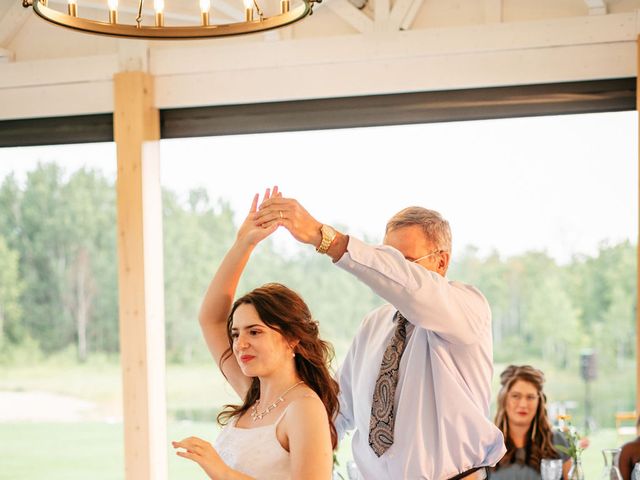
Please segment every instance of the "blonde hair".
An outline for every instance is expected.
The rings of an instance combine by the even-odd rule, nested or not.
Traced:
[[[421,227],[426,238],[436,244],[436,248],[442,251],[451,252],[452,237],[449,223],[437,211],[431,210],[416,206],[412,206],[404,209],[395,214],[387,223],[385,233],[395,230],[399,228],[417,225]]]

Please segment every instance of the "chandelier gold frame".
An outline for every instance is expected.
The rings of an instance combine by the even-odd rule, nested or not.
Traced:
[[[48,0],[22,0],[22,4],[25,8],[32,7],[35,13],[48,22],[65,27],[85,32],[118,37],[146,39],[193,39],[236,35],[261,32],[289,25],[313,13],[313,5],[323,0],[301,0],[301,4],[290,10],[290,0],[280,0],[280,14],[266,18],[256,0],[244,0],[245,21],[225,24],[209,24],[209,10],[201,9],[201,25],[185,26],[164,26],[163,10],[155,11],[155,25],[142,25],[142,16],[143,0],[138,0],[138,13],[135,24],[126,24],[118,23],[117,9],[112,9],[110,1],[108,15],[109,21],[105,22],[79,17],[76,0],[69,0],[67,14],[48,6]],[[258,12],[258,18],[254,20],[254,12]]]

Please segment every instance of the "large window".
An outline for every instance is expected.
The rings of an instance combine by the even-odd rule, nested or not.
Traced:
[[[552,415],[566,411],[583,433],[588,423],[594,445],[584,458],[590,476],[601,471],[600,447],[619,445],[623,440],[614,429],[615,412],[633,410],[635,395],[634,355],[637,206],[637,121],[635,112],[612,113],[384,127],[166,140],[162,142],[162,176],[165,189],[165,271],[169,357],[194,376],[189,388],[184,376],[174,382],[193,395],[169,399],[170,412],[193,411],[193,421],[204,417],[208,426],[222,404],[235,399],[205,350],[195,317],[201,296],[247,210],[253,194],[277,183],[286,196],[297,198],[317,219],[374,243],[381,242],[386,219],[405,206],[420,205],[440,211],[452,223],[454,248],[450,277],[477,285],[492,303],[495,359],[495,393],[499,371],[509,364],[532,364],[545,371]],[[297,245],[283,229],[255,251],[239,290],[245,291],[269,281],[280,281],[300,292],[321,324],[322,333],[335,344],[338,366],[363,315],[380,302],[371,292],[314,251]],[[585,386],[580,376],[580,356],[588,351],[596,351],[599,377],[590,384],[591,410],[585,411]],[[348,448],[341,448],[340,459],[349,459]],[[214,439],[217,431],[210,429],[207,438]]]
[[[115,145],[101,144],[0,149],[0,444],[4,445],[0,463],[0,479],[25,479],[48,478],[112,480],[123,476],[122,390],[119,358],[114,176],[115,172]]]
[[[214,418],[224,403],[237,401],[207,352],[197,324],[197,312],[203,292],[255,194],[276,183],[286,195],[296,198],[318,219],[372,243],[381,242],[385,222],[396,210],[415,204],[438,210],[452,223],[454,259],[448,277],[475,284],[487,295],[493,310],[495,377],[509,363],[530,363],[546,371],[548,398],[556,412],[565,408],[582,431],[589,413],[592,445],[584,457],[588,477],[597,475],[601,468],[600,447],[618,446],[626,439],[614,429],[614,413],[633,409],[635,401],[635,341],[637,198],[637,120],[635,112],[612,113],[163,140],[161,145],[163,190],[169,439],[194,434],[213,440],[218,432]],[[123,478],[121,390],[118,338],[115,233],[115,147],[109,144],[0,149],[0,441],[5,447],[0,465],[0,478]],[[338,366],[363,315],[381,300],[325,258],[291,240],[286,231],[279,231],[255,251],[239,289],[243,292],[268,281],[281,281],[300,292],[321,324],[322,334],[335,345]],[[599,377],[590,385],[592,409],[585,412],[585,388],[579,369],[580,355],[587,349],[597,352]],[[203,478],[197,467],[170,454],[170,478]],[[339,450],[342,467],[350,456],[348,442]]]

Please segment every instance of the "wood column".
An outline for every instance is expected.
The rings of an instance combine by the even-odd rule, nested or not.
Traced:
[[[114,75],[114,138],[117,145],[117,223],[118,233],[120,346],[123,377],[125,479],[130,480],[165,480],[167,476],[167,455],[163,267],[161,190],[159,172],[159,111],[154,107],[153,78],[145,72],[124,72]]]
[[[636,298],[636,400],[635,411],[640,416],[640,309],[638,303],[640,299],[640,230],[638,234],[636,249],[637,249],[637,275]],[[640,71],[640,36],[637,37],[637,50],[636,91],[636,110],[640,113],[640,81],[638,80]],[[640,168],[638,182],[639,187],[638,202],[638,214],[640,220]],[[639,129],[638,164],[640,167],[640,131]],[[639,126],[640,129],[640,121]]]

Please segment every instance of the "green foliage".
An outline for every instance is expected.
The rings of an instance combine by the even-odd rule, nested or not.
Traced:
[[[568,444],[567,446],[558,444],[553,445],[556,449],[572,458],[575,464],[581,457],[582,453],[585,449],[587,444],[582,441],[583,437],[571,423],[567,421],[562,430]]]
[[[17,342],[5,342],[0,349],[0,365],[5,365],[12,366],[19,365],[23,366],[28,365],[34,365],[43,360],[43,355],[39,344],[29,336],[25,335]]]
[[[23,186],[10,175],[0,185],[0,360],[5,362],[29,356],[75,355],[80,361],[96,355],[111,355],[118,352],[117,272],[115,186],[96,171],[80,170],[68,175],[58,165],[40,165],[28,175]],[[483,257],[471,246],[455,259],[448,277],[475,285],[486,295],[492,307],[495,361],[499,362],[543,364],[571,384],[581,391],[578,366],[579,350],[588,347],[597,351],[601,376],[628,368],[634,357],[636,293],[636,247],[628,242],[600,245],[597,255],[576,257],[562,266],[544,252],[529,252],[503,259],[497,251]],[[192,190],[185,199],[169,191],[163,192],[165,309],[167,357],[171,363],[210,359],[196,322],[201,298],[217,266],[235,236],[234,213],[228,203],[220,199],[211,200],[204,190]],[[279,281],[300,292],[321,325],[321,333],[335,345],[338,358],[342,357],[363,316],[382,301],[352,276],[334,267],[328,259],[306,248],[295,253],[279,251],[269,239],[258,246],[240,283],[239,294],[268,282]],[[616,410],[633,408],[633,397],[625,391],[613,400]]]
[[[21,189],[13,176],[7,177],[0,188],[0,235],[7,239],[9,248],[18,252],[21,278],[24,286],[21,302],[23,314],[22,328],[48,354],[75,344],[78,358],[85,361],[93,341],[93,350],[115,350],[117,346],[117,325],[115,227],[114,187],[99,173],[80,169],[65,180],[63,170],[55,164],[40,165],[28,174],[25,186]]]
[[[6,342],[15,344],[20,342],[24,339],[26,332],[22,323],[23,317],[23,311],[21,303],[21,295],[24,289],[24,285],[20,277],[19,266],[19,253],[9,248],[4,238],[0,234],[0,352]]]
[[[182,206],[174,193],[165,191],[163,195],[164,223],[164,271],[165,293],[166,342],[169,361],[180,362],[209,357],[202,340],[197,320],[199,305],[217,264],[221,261],[235,234],[231,210],[228,204],[221,202],[212,205],[205,191],[199,190],[190,192],[188,204]]]
[[[616,245],[601,244],[595,257],[576,257],[568,265],[559,265],[544,252],[530,252],[503,260],[496,252],[481,260],[474,249],[468,249],[457,263],[452,266],[450,276],[478,286],[487,297],[492,307],[495,357],[497,361],[517,363],[523,358],[545,359],[556,367],[578,373],[579,350],[589,346],[597,351],[601,371],[605,373],[621,368],[626,361],[633,358],[633,344],[635,336],[636,280],[636,247],[627,241]]]

